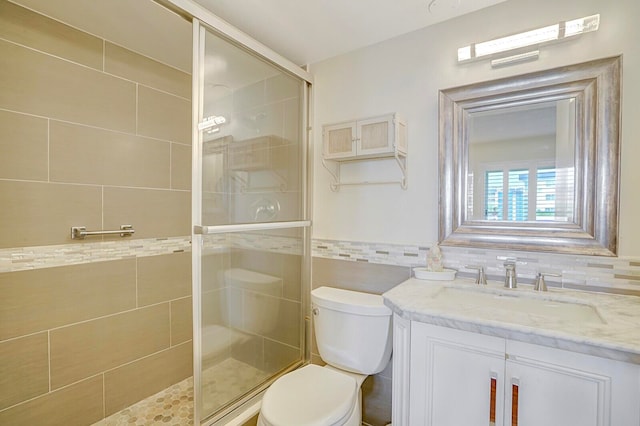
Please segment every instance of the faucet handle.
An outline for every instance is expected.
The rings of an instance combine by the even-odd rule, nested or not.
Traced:
[[[546,276],[561,277],[561,274],[552,273],[548,273],[538,272],[536,278],[534,286],[534,291],[540,291],[544,292],[548,291],[547,284],[546,286],[545,278]]]
[[[484,268],[483,266],[475,265],[465,265],[465,268],[470,269],[476,270],[478,271],[478,275],[477,275],[475,284],[478,284],[487,285],[487,282],[485,273]]]

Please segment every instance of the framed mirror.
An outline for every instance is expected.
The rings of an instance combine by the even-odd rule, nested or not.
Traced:
[[[588,255],[615,256],[617,251],[619,164],[621,57],[612,57],[549,70],[443,90],[439,93],[439,215],[439,238],[441,245],[553,252]]]

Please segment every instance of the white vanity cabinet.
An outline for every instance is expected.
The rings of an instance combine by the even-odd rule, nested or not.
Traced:
[[[327,125],[323,126],[323,158],[327,160],[347,160],[383,157],[395,155],[396,151],[403,155],[407,153],[406,125],[404,121],[398,118],[397,114],[389,114],[383,116],[353,121]]]
[[[404,337],[394,340],[394,394],[403,395],[403,402],[394,395],[393,424],[408,426],[478,426],[482,425],[541,426],[640,426],[640,366],[633,364],[542,346],[403,319],[396,314],[394,318],[394,332]]]

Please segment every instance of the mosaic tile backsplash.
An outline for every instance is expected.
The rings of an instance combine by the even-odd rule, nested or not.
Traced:
[[[442,247],[445,267],[457,270],[461,276],[472,277],[477,272],[465,266],[472,265],[484,266],[489,279],[499,280],[504,279],[503,261],[497,257],[515,257],[517,261],[517,271],[520,282],[532,284],[537,272],[557,273],[562,277],[548,277],[547,283],[552,286],[562,286],[588,290],[640,294],[640,258],[620,257],[615,258],[603,257],[563,255],[546,253],[520,252],[450,247]],[[312,243],[313,256],[359,262],[367,262],[410,267],[425,266],[429,246],[388,244],[314,239]]]
[[[475,272],[466,265],[483,265],[489,279],[502,279],[504,275],[503,262],[497,258],[507,256],[516,257],[518,277],[522,283],[532,282],[537,272],[557,273],[562,277],[548,277],[547,282],[551,285],[594,290],[640,294],[640,258],[622,257],[612,258],[604,257],[562,255],[546,253],[520,252],[450,247],[442,247],[445,267],[458,270],[461,276],[472,276]],[[191,250],[190,236],[170,238],[157,238],[61,245],[0,249],[0,272],[7,272],[148,256]],[[312,256],[340,260],[412,267],[425,265],[429,246],[313,239],[312,244]],[[302,254],[302,242],[300,238],[259,234],[241,233],[232,234],[209,235],[205,240],[205,249],[216,250],[238,247],[293,254]]]

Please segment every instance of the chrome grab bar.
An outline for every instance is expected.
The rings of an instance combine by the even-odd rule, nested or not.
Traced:
[[[121,225],[119,230],[111,230],[91,231],[87,231],[85,226],[81,226],[75,227],[71,227],[71,239],[83,239],[87,236],[112,235],[118,234],[122,237],[130,236],[134,234],[135,232],[132,225]]]

